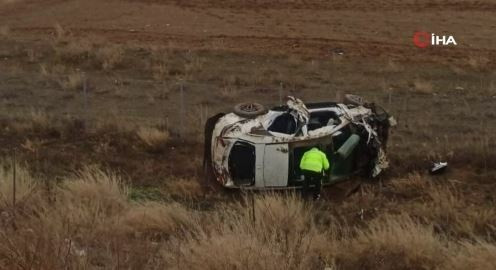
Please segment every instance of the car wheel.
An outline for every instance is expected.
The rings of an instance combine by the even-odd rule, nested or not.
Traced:
[[[258,103],[241,103],[234,106],[234,113],[242,117],[249,118],[254,118],[267,112],[266,108],[262,105]]]
[[[356,95],[350,94],[346,94],[343,99],[343,103],[349,105],[362,106],[366,104],[367,102],[363,97]]]

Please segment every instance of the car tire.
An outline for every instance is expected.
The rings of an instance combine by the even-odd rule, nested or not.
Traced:
[[[247,118],[254,118],[267,112],[266,108],[261,104],[257,103],[252,103],[248,102],[246,103],[240,103],[234,106],[234,113],[238,115],[239,116]]]
[[[343,103],[347,105],[363,106],[368,103],[363,97],[356,95],[350,94],[346,94],[343,99]]]

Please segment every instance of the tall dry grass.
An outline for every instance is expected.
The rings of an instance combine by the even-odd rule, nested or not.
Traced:
[[[204,65],[206,61],[205,58],[202,57],[196,53],[190,53],[186,55],[186,60],[184,64],[184,75],[185,79],[193,79],[199,76],[199,75],[204,69]]]
[[[158,151],[163,150],[163,149],[170,138],[170,135],[168,131],[161,130],[157,128],[151,127],[140,127],[136,132],[136,133],[138,137],[145,145],[150,151]]]
[[[125,52],[123,47],[118,45],[110,45],[99,48],[96,53],[96,59],[100,62],[102,69],[107,71],[112,70],[120,65],[123,61],[124,56],[124,52]]]
[[[452,257],[448,259],[448,265],[446,269],[460,270],[463,269],[475,269],[479,270],[488,269],[496,269],[496,247],[493,243],[489,243],[484,241],[478,241],[474,242],[470,241],[462,241],[460,245],[458,252]]]
[[[364,230],[357,231],[357,235],[347,245],[346,251],[342,255],[343,265],[347,266],[352,269],[360,268],[360,265],[367,265],[373,269],[414,269],[420,266],[425,269],[434,269],[442,266],[448,257],[448,249],[447,242],[440,236],[436,235],[433,226],[421,224],[407,215],[399,215],[395,216],[385,215],[373,220]]]
[[[199,180],[194,178],[168,178],[164,186],[164,191],[167,195],[182,199],[190,199],[201,198],[204,194],[201,184]]]
[[[129,265],[136,263],[134,269],[142,263],[136,261],[130,264],[125,258],[120,258],[129,250],[137,256],[145,256],[152,248],[153,242],[149,237],[155,236],[154,232],[164,235],[172,234],[176,229],[189,223],[189,211],[183,210],[184,215],[180,215],[181,206],[174,204],[169,205],[156,203],[138,204],[128,200],[126,187],[117,175],[105,172],[97,168],[88,168],[65,180],[63,184],[53,189],[53,196],[37,196],[27,203],[17,206],[17,215],[8,219],[9,215],[3,210],[1,217],[5,225],[0,228],[0,269],[57,269],[92,268],[100,266],[113,267],[122,264]],[[21,173],[25,182],[30,183],[40,181]],[[8,179],[8,173],[4,173],[1,180]],[[33,192],[31,186],[21,189]],[[42,188],[38,186],[33,191],[42,192]],[[138,236],[141,241],[135,241]],[[134,252],[131,248],[138,248]]]
[[[54,43],[53,47],[55,54],[55,59],[58,63],[70,65],[79,64],[91,58],[94,51],[95,46],[90,40],[84,39],[68,38],[68,41],[61,43]]]
[[[94,167],[86,167],[81,171],[65,179],[51,190],[50,196],[29,196],[21,194],[46,194],[46,190],[23,168],[18,168],[20,180],[19,203],[15,217],[6,210],[13,207],[2,200],[0,236],[0,269],[71,269],[78,268],[177,269],[376,269],[494,269],[496,244],[482,237],[462,240],[437,229],[438,220],[425,219],[408,213],[381,213],[367,221],[354,224],[343,221],[325,206],[304,201],[295,193],[246,194],[238,200],[224,201],[205,209],[188,206],[174,201],[131,201],[126,183],[119,175]],[[418,195],[448,211],[462,199],[452,191],[442,194],[443,190],[420,181],[418,175],[411,175],[412,183],[405,179],[394,185],[408,190],[426,188],[429,192]],[[5,196],[11,190],[6,184],[11,177],[11,169],[4,166],[0,175],[0,195]]]
[[[4,211],[13,207],[14,204],[21,205],[28,203],[30,199],[34,199],[37,188],[37,184],[32,177],[26,168],[19,166],[19,164],[8,163],[8,161],[4,161],[4,165],[0,166],[0,211]],[[15,197],[14,194],[14,184],[15,186]],[[13,166],[17,167],[14,170]]]
[[[170,247],[163,254],[168,261],[178,261],[182,263],[169,265],[173,268],[208,269],[311,269],[325,265],[319,258],[322,252],[332,251],[332,241],[328,242],[333,232],[322,232],[318,230],[313,217],[313,209],[311,205],[307,204],[294,194],[286,195],[267,194],[253,197],[247,196],[241,202],[220,206],[206,216],[195,230],[181,239],[177,238]],[[214,254],[222,254],[222,256],[211,256]]]
[[[163,49],[155,48],[151,48],[150,51],[151,56],[149,61],[147,63],[147,69],[151,71],[151,74],[154,80],[161,81],[168,79],[170,75],[171,71],[171,66],[172,58],[169,51]]]
[[[153,147],[159,145],[163,144],[167,142],[169,138],[169,135],[167,131],[163,131],[156,128],[149,127],[149,128],[144,127],[140,127],[137,132],[138,137],[146,144]]]
[[[34,130],[42,130],[47,129],[54,124],[54,122],[52,118],[46,111],[39,109],[32,108],[30,111],[29,120],[30,120],[31,128]]]

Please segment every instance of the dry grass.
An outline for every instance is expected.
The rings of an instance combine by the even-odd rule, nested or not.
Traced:
[[[66,75],[61,78],[58,79],[58,82],[61,87],[66,90],[83,90],[84,77],[82,73],[80,72],[75,71]]]
[[[493,96],[493,99],[496,95],[496,83],[493,81],[492,80],[488,88],[488,90],[489,94]]]
[[[51,115],[49,114],[45,111],[40,109],[36,109],[32,108],[30,111],[29,119],[30,129],[36,131],[45,131],[49,130],[54,126],[55,122]]]
[[[432,82],[425,80],[418,79],[413,82],[414,90],[413,88],[414,92],[424,94],[432,94],[434,89]]]
[[[169,70],[167,64],[163,62],[159,62],[154,65],[153,66],[151,69],[153,78],[158,81],[163,80],[167,78],[169,74]]]
[[[94,44],[90,40],[84,39],[80,39],[70,38],[67,42],[61,43],[56,43],[53,48],[55,52],[55,59],[61,64],[71,65],[80,64],[89,59],[94,51]]]
[[[86,66],[102,70],[109,71],[119,67],[124,62],[125,47],[120,45],[112,44],[108,44],[106,41],[94,36],[87,36],[79,38],[64,35],[66,33],[59,29],[56,36],[57,41],[51,46],[55,54],[54,60],[56,64],[64,65],[68,67],[75,67]]]
[[[145,144],[152,149],[159,149],[163,147],[168,141],[170,136],[168,132],[167,131],[163,131],[156,128],[150,127],[140,127],[136,133],[140,140]]]
[[[171,57],[170,52],[164,49],[156,48],[150,48],[150,58],[145,69],[150,70],[152,76],[154,80],[159,81],[167,80],[170,76],[171,68]]]
[[[23,67],[20,63],[13,63],[9,68],[9,73],[14,76],[16,76],[23,73],[25,71]]]
[[[34,63],[39,61],[37,60],[43,56],[39,53],[39,52],[34,49],[29,49],[26,51],[26,55],[28,59],[29,64],[30,63]]]
[[[332,252],[332,242],[324,243],[328,239],[327,235],[319,232],[314,225],[312,217],[312,207],[306,204],[295,195],[281,196],[272,194],[253,197],[254,212],[252,212],[250,195],[243,202],[223,206],[214,213],[209,214],[193,235],[189,235],[183,240],[170,247],[170,252],[179,247],[179,252],[169,254],[165,253],[167,259],[172,261],[177,258],[182,262],[181,267],[186,267],[190,269],[230,269],[234,268],[261,269],[306,269],[324,266],[318,258],[319,253],[324,251],[319,248],[328,247],[327,252]],[[212,256],[212,254],[223,254],[223,256]]]
[[[183,136],[187,136],[189,140],[198,142],[202,142],[204,138],[203,132],[206,121],[211,115],[210,114],[211,110],[208,104],[199,104],[188,110],[185,116],[185,121],[186,125],[182,128],[181,132],[184,132]]]
[[[98,49],[96,53],[96,57],[97,59],[101,64],[102,69],[107,71],[115,68],[120,64],[121,64],[123,60],[124,52],[125,52],[123,47],[118,45],[108,45],[110,46],[105,46]]]
[[[404,70],[404,67],[398,62],[393,59],[389,58],[388,58],[384,67],[384,71],[387,73],[398,73]]]
[[[30,119],[33,126],[42,127],[46,127],[50,126],[53,121],[52,120],[50,116],[45,111],[37,109],[32,109],[30,113]]]
[[[465,241],[460,244],[461,247],[459,252],[454,256],[449,259],[449,263],[446,269],[460,270],[465,269],[475,269],[479,270],[488,269],[496,269],[496,245],[482,241],[470,242]]]
[[[468,65],[473,69],[480,72],[484,71],[488,68],[488,64],[492,61],[487,56],[479,55],[470,55],[467,60]]]
[[[50,71],[47,65],[43,63],[41,64],[40,65],[40,74],[41,74],[43,78],[49,78],[51,74],[50,75]]]
[[[287,59],[287,61],[290,67],[296,68],[301,67],[301,66],[304,62],[299,55],[294,54],[290,54]]]
[[[203,67],[206,60],[195,53],[189,53],[191,54],[187,55],[187,60],[184,64],[184,75],[185,79],[191,79],[199,76],[199,72],[200,74],[204,69]]]
[[[18,164],[15,164],[16,169],[15,172],[15,202],[17,205],[21,205],[29,203],[29,199],[34,198],[36,191],[36,183],[27,169],[23,167]],[[0,166],[0,211],[4,211],[5,209],[12,208],[14,203],[14,172],[13,168],[14,164],[10,163],[4,162],[4,164],[9,164],[8,166]]]
[[[407,215],[391,216],[387,215],[372,221],[366,229],[357,232],[357,236],[349,242],[346,252],[342,254],[344,263],[349,268],[360,268],[361,264],[367,265],[373,269],[396,269],[400,268],[409,269],[413,269],[421,265],[425,269],[434,269],[442,265],[447,258],[447,248],[443,239],[435,234],[432,226],[426,226],[418,223]],[[349,258],[351,254],[357,258]]]
[[[165,190],[167,194],[179,198],[187,199],[200,198],[204,193],[202,187],[198,179],[192,178],[181,178],[177,179],[168,179],[165,185]]]
[[[59,23],[56,23],[54,26],[54,37],[55,41],[60,42],[64,40],[66,38],[67,32]]]
[[[177,203],[166,204],[155,202],[146,202],[144,203],[136,204],[126,211],[122,219],[122,228],[118,228],[128,234],[148,234],[153,233],[165,235],[171,235],[177,233],[182,227],[193,227],[196,218],[194,213],[186,208],[182,205]]]
[[[127,188],[116,174],[106,172],[96,167],[87,167],[71,178],[67,179],[64,184],[61,191],[65,200],[69,200],[76,204],[87,204],[91,206],[94,204],[98,204],[100,209],[112,212],[121,208],[126,204],[127,198]]]
[[[313,204],[304,201],[296,194],[248,194],[240,201],[222,202],[208,210],[194,210],[176,202],[161,202],[145,201],[138,203],[129,200],[127,188],[119,176],[94,167],[87,167],[75,175],[64,180],[60,186],[52,189],[52,196],[29,196],[43,191],[25,169],[19,168],[19,202],[25,202],[17,206],[18,213],[15,217],[5,212],[0,217],[4,225],[0,229],[0,267],[4,269],[107,268],[230,269],[323,269],[327,267],[333,269],[493,269],[496,249],[494,243],[480,238],[475,241],[459,241],[435,230],[436,219],[433,224],[420,221],[407,214],[383,214],[361,225],[343,224],[336,221],[337,217]],[[426,200],[438,205],[440,201],[452,201],[453,193],[441,194],[442,190],[432,189]],[[11,190],[7,183],[11,175],[10,168],[2,167],[0,193],[3,199]],[[328,216],[332,222],[322,222],[322,215]],[[8,197],[2,208],[11,207]]]
[[[219,95],[221,97],[230,100],[238,96],[239,92],[240,91],[233,86],[229,84],[225,84],[220,90]]]

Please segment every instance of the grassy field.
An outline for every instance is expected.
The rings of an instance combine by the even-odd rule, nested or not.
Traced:
[[[496,215],[495,211],[496,163],[496,51],[494,5],[491,1],[316,1],[239,1],[235,0],[195,1],[69,1],[0,1],[0,231],[0,269],[156,269],[169,268],[216,269],[496,269]],[[388,146],[391,168],[378,181],[364,181],[357,191],[344,195],[337,186],[326,189],[322,200],[316,203],[304,201],[294,193],[247,194],[214,189],[206,185],[202,174],[203,126],[206,119],[217,112],[228,111],[239,101],[258,101],[268,106],[280,104],[279,95],[294,95],[306,101],[340,100],[345,93],[359,94],[385,107],[400,123],[392,132]],[[455,35],[458,47],[414,48],[410,37],[418,30]],[[426,173],[431,161],[448,160],[450,167],[444,175],[432,176]],[[16,198],[13,202],[13,163],[16,167]]]
[[[320,202],[304,202],[297,194],[247,194],[232,200],[221,200],[214,204],[201,206],[195,199],[215,199],[197,190],[198,194],[193,194],[195,186],[182,186],[175,182],[173,189],[177,194],[169,193],[157,199],[131,197],[134,191],[116,174],[92,167],[86,167],[74,176],[64,179],[62,183],[48,187],[23,169],[17,168],[17,195],[15,208],[12,204],[10,179],[13,171],[1,170],[2,222],[0,251],[2,268],[17,269],[129,268],[134,269],[182,268],[201,269],[322,269],[326,268],[335,269],[490,269],[494,267],[495,248],[494,243],[495,218],[494,201],[467,196],[467,183],[454,179],[433,180],[419,174],[409,174],[404,178],[391,180],[380,189],[370,185],[340,203]],[[472,177],[471,187],[491,184]],[[174,195],[181,195],[182,201],[174,200]]]

